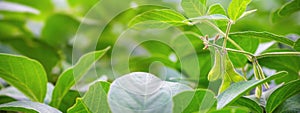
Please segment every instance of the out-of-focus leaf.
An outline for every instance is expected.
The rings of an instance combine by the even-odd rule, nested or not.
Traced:
[[[295,43],[293,47],[295,50],[300,51],[300,39],[298,39]]]
[[[263,110],[261,106],[256,102],[248,98],[244,97],[241,97],[238,99],[233,103],[231,104],[234,105],[243,106],[248,108],[252,110],[253,112],[262,113],[263,113]]]
[[[162,27],[162,24],[165,27],[169,25],[178,26],[186,25],[190,23],[188,21],[184,21],[187,19],[184,16],[177,12],[173,10],[169,9],[155,9],[146,12],[139,15],[138,15],[131,20],[128,25],[131,26],[135,26],[133,25],[140,24],[148,26],[146,27],[154,28],[158,28]]]
[[[4,79],[6,82],[15,87],[23,93],[33,101],[42,102],[43,102],[46,95],[47,85],[47,77],[42,65],[38,62],[32,59],[27,58],[27,57],[4,54],[0,53],[0,77]]]
[[[0,11],[16,12],[25,13],[39,14],[40,13],[39,10],[23,5],[9,2],[1,1],[0,2]]]
[[[288,99],[279,106],[278,106],[274,112],[275,113],[296,113],[300,111],[300,93],[298,94],[293,96]]]
[[[111,83],[101,81],[99,82],[97,82],[90,87],[88,91],[84,96],[83,98],[78,98],[77,97],[76,104],[69,109],[68,108],[68,113],[76,113],[80,112],[85,113],[111,113],[109,106],[107,102],[107,94],[109,90],[110,84]]]
[[[17,3],[24,5],[29,6],[38,10],[42,13],[40,14],[46,14],[53,11],[54,7],[51,0],[25,0],[27,1],[21,0],[8,0],[6,1]]]
[[[149,73],[136,72],[128,74],[116,79],[111,85],[108,94],[108,102],[112,112],[128,112],[133,113],[144,112],[148,113],[159,112],[168,113],[172,111],[172,97],[177,94],[183,91],[190,90],[192,89],[185,85],[178,83],[163,81],[153,75]]]
[[[300,93],[300,87],[299,89],[300,84],[300,80],[296,80],[291,82],[290,82],[286,84],[285,84],[279,88],[274,91],[269,97],[267,100],[266,107],[266,112],[270,112],[270,113],[274,111],[278,106],[288,99],[288,98]]]
[[[53,67],[59,62],[60,58],[60,56],[57,50],[51,46],[39,40],[35,39],[17,38],[3,38],[5,39],[0,39],[1,41],[10,45],[11,46],[20,53],[30,58],[35,59],[41,63],[47,73],[50,73]],[[49,76],[48,75],[49,81],[52,81]]]
[[[183,8],[186,15],[190,18],[201,16],[207,15],[206,14],[206,0],[182,0],[181,3],[182,8]]]
[[[63,72],[59,77],[53,91],[52,99],[50,105],[56,107],[54,108],[58,108],[60,106],[61,102],[71,87],[75,84],[75,80],[79,80],[89,69],[92,65],[94,63],[102,57],[106,52],[109,48],[106,48],[106,49],[88,53],[81,57],[77,63],[72,67]]]
[[[292,0],[292,1],[287,3],[281,7],[278,13],[280,16],[286,16],[291,15],[291,14],[296,12],[300,10],[300,0]]]
[[[226,12],[222,5],[218,3],[214,4],[210,6],[209,5],[208,14],[219,14],[226,15]]]
[[[220,109],[228,105],[229,104],[234,102],[245,93],[248,91],[249,91],[255,87],[262,84],[263,83],[270,81],[274,79],[282,77],[286,75],[288,73],[281,71],[283,72],[279,72],[265,79],[259,80],[253,80],[240,82],[232,84],[229,88],[219,95],[218,95],[217,99],[218,101],[217,105],[217,109]]]
[[[101,0],[84,0],[86,1],[78,0],[67,0],[69,4],[73,10],[73,12],[80,13],[81,15],[85,15],[96,3],[100,1]]]
[[[129,65],[130,71],[135,72],[148,72],[149,70],[150,65],[154,62],[157,61],[164,63],[164,65],[165,65],[172,68],[176,68],[175,65],[176,67],[175,63],[172,62],[168,59],[160,57],[135,57],[131,58],[129,62],[131,63]]]
[[[250,31],[246,31],[244,32],[238,32],[232,33],[229,35],[230,37],[237,36],[246,36],[250,38],[266,39],[278,41],[277,42],[283,43],[289,46],[293,46],[294,44],[295,43],[291,40],[285,37],[277,35],[267,32],[260,32]]]
[[[0,104],[8,103],[10,102],[17,101],[15,99],[8,96],[0,96]]]
[[[60,111],[45,104],[36,102],[28,101],[14,101],[16,102],[12,102],[3,104],[0,105],[0,110],[15,111],[31,113],[61,113]]]
[[[212,107],[216,100],[214,97],[214,93],[212,91],[203,89],[198,89],[194,91],[185,91],[178,94],[173,97],[173,102],[174,104],[173,109],[173,113],[190,113],[199,111],[200,112],[207,112],[207,109],[208,111],[210,107]]]
[[[238,20],[245,11],[248,5],[251,1],[252,0],[232,0],[228,8],[228,14],[229,18],[233,20],[234,21]]]
[[[75,36],[77,29],[80,23],[79,21],[68,15],[62,14],[55,14],[51,16],[46,20],[44,28],[42,30],[42,35],[41,33],[42,40],[55,47],[61,47],[64,45],[68,44],[69,39],[73,38],[73,36]]]

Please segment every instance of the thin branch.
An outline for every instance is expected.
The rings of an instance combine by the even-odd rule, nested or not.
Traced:
[[[269,52],[271,53],[266,53],[256,56],[257,60],[258,59],[266,57],[283,56],[300,56],[300,52]]]

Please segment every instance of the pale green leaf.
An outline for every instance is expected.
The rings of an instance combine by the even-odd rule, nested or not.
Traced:
[[[0,11],[16,12],[25,13],[39,14],[40,13],[39,10],[36,9],[31,7],[20,4],[9,2],[4,1],[0,1]]]
[[[89,109],[84,103],[82,99],[83,98],[77,98],[76,100],[76,104],[73,105],[75,106],[72,106],[69,110],[68,108],[68,113],[92,113]]]
[[[300,80],[297,80],[290,82],[286,84],[285,84],[277,89],[271,94],[267,100],[266,107],[266,111],[269,113],[270,111],[270,113],[274,111],[278,106],[290,97],[294,96],[295,95],[300,93],[300,87],[299,89],[300,84]]]
[[[60,111],[45,104],[36,102],[28,101],[14,101],[16,102],[12,102],[3,104],[0,105],[0,110],[11,111],[15,111],[29,113],[61,113]]]
[[[171,82],[163,81],[158,78],[150,73],[139,72],[135,72],[123,76],[118,78],[111,84],[108,95],[108,102],[112,112],[115,113],[123,112],[128,113],[138,113],[142,112],[151,113],[157,112],[166,113],[170,113],[172,110],[172,97],[179,93],[183,91],[190,90],[192,89],[190,87],[183,84]]]
[[[26,57],[13,55],[5,54],[0,53],[0,77],[4,79],[6,82],[15,87],[23,93],[33,101],[43,102],[46,95],[47,85],[47,77],[42,65],[38,62],[34,60],[30,59]]]
[[[271,80],[285,76],[287,73],[288,72],[281,71],[265,79],[260,80],[256,80],[244,81],[232,84],[231,86],[217,97],[218,102],[217,105],[217,109],[220,109],[226,106],[231,103],[232,103],[248,91],[249,91],[257,86],[269,81],[271,81]]]
[[[246,11],[241,15],[239,19],[249,15],[257,11],[257,9],[253,9],[253,10]]]
[[[208,14],[219,14],[226,15],[226,12],[222,5],[218,3],[214,4],[210,6],[209,5]]]
[[[216,100],[214,97],[215,94],[212,91],[203,89],[197,89],[194,91],[185,91],[178,94],[173,97],[173,102],[174,104],[173,109],[173,113],[188,113],[200,111],[202,112],[206,112],[212,107]]]
[[[166,27],[170,25],[178,26],[191,24],[187,21],[185,21],[186,19],[184,16],[177,12],[173,10],[169,9],[155,9],[143,13],[139,15],[138,15],[131,20],[128,25],[131,27],[137,24],[141,24],[149,27],[152,28]]]
[[[109,48],[106,48],[106,49],[98,51],[88,53],[81,57],[77,63],[72,67],[63,72],[59,77],[53,91],[52,100],[50,104],[51,105],[57,108],[60,106],[62,100],[71,87],[75,84],[75,80],[79,80],[89,69],[92,65],[94,63],[102,57],[106,52]]]
[[[234,21],[238,20],[245,11],[248,5],[251,1],[252,0],[232,0],[228,8],[228,15],[230,19]]]
[[[182,0],[181,3],[182,8],[183,8],[186,15],[190,18],[201,16],[207,15],[206,14],[206,0]]]

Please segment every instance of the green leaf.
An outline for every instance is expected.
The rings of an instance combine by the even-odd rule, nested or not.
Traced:
[[[73,106],[76,102],[76,98],[79,97],[80,97],[80,95],[78,91],[71,90],[70,89],[64,97],[58,109],[63,112],[65,112],[63,113],[67,112],[68,109]]]
[[[256,102],[248,98],[244,97],[241,97],[235,101],[232,105],[235,105],[242,106],[246,107],[250,109],[254,112],[261,113],[263,113],[263,110],[261,106]]]
[[[38,9],[41,13],[42,14],[47,14],[53,11],[54,7],[51,0],[29,0],[31,1],[27,0],[29,1],[25,0],[27,1],[21,0],[8,0],[11,2],[18,3],[24,5],[29,6],[33,8]]]
[[[211,14],[213,15],[201,16],[187,19],[191,21],[198,22],[199,21],[200,22],[204,20],[228,20],[228,19],[225,15],[219,14]]]
[[[253,10],[246,11],[242,14],[240,18],[242,18],[251,14],[257,11],[257,9],[253,9]]]
[[[294,44],[293,48],[298,51],[300,51],[300,39],[298,39]]]
[[[47,85],[47,77],[45,72],[41,64],[38,62],[34,60],[27,58],[27,57],[4,54],[0,53],[0,77],[4,79],[6,82],[15,87],[23,93],[33,101],[42,102],[43,102],[46,95]]]
[[[130,113],[147,111],[148,112],[157,112],[168,113],[172,112],[172,97],[181,92],[192,89],[190,87],[183,84],[171,82],[163,81],[158,78],[150,73],[139,72],[135,72],[123,76],[116,79],[111,85],[108,94],[108,102],[112,112],[116,112],[117,113],[121,112]]]
[[[280,16],[287,16],[292,14],[300,10],[300,0],[292,0],[292,1],[287,3],[281,7],[278,13]]]
[[[52,106],[58,108],[60,105],[62,100],[69,90],[75,83],[75,81],[80,79],[89,69],[92,65],[94,63],[102,57],[106,52],[109,48],[110,47],[106,48],[106,49],[98,51],[88,53],[81,57],[77,63],[72,67],[64,71],[59,77],[53,91],[52,100],[50,104]]]
[[[296,113],[300,111],[300,93],[298,94],[293,96],[288,99],[283,103],[279,106],[278,106],[274,112],[275,113]]]
[[[77,98],[76,100],[76,104],[69,109],[68,108],[68,113],[76,113],[80,112],[85,113],[109,113],[111,112],[107,102],[107,94],[109,90],[110,84],[111,83],[101,81],[99,82],[97,82],[91,86],[90,87],[88,91],[84,96],[83,98]]]
[[[177,12],[173,10],[169,9],[155,9],[143,13],[136,16],[129,22],[128,26],[132,27],[133,26],[137,24],[140,24],[145,25],[152,28],[158,28],[167,25],[167,26],[169,25],[180,26],[189,24],[189,22],[184,20],[186,20],[186,18],[184,16]]]
[[[230,37],[235,36],[246,36],[250,38],[265,39],[274,40],[281,43],[285,44],[292,47],[294,44],[295,43],[291,40],[285,37],[274,34],[267,32],[260,32],[250,31],[246,31],[244,32],[236,32],[232,33],[229,35]]]
[[[16,12],[23,13],[27,13],[38,14],[40,13],[39,10],[38,10],[34,8],[19,4],[8,2],[4,1],[0,1],[0,11]]]
[[[207,112],[207,109],[208,111],[210,107],[212,107],[216,100],[214,97],[214,93],[212,91],[203,89],[197,89],[194,91],[185,91],[178,94],[173,97],[173,104],[174,102],[173,109],[173,113],[190,113],[199,111],[200,112]]]
[[[287,74],[287,72],[281,71],[265,79],[259,80],[253,80],[240,82],[232,84],[231,86],[217,97],[218,102],[217,105],[217,109],[220,109],[226,106],[231,103],[232,103],[248,91],[249,91],[257,86],[269,81],[273,80],[274,79],[279,78]]]
[[[83,98],[77,98],[76,100],[76,104],[69,109],[68,108],[68,112],[66,113],[92,113],[89,109],[85,104],[82,99]]]
[[[66,0],[70,6],[73,10],[72,12],[77,13],[79,13],[83,16],[88,13],[89,9],[90,11],[92,7],[100,1],[98,0],[84,0],[86,1],[78,0]]]
[[[299,60],[300,62],[300,57],[298,56],[274,56],[270,57],[266,57],[259,59],[258,60],[262,67],[263,66],[272,69],[274,69],[278,71],[286,71],[288,72],[288,76],[286,76],[280,79],[275,80],[275,82],[279,84],[279,83],[284,82],[288,82],[299,78],[298,74],[300,69],[300,65]],[[267,51],[266,52],[266,53],[273,52],[282,52],[287,50],[275,50],[269,51],[271,50]]]
[[[208,113],[247,113],[252,112],[248,109],[243,107],[229,107],[219,110],[213,110]]]
[[[210,6],[209,5],[208,14],[219,14],[226,15],[226,12],[222,5],[218,3],[214,4]]]
[[[41,37],[42,41],[43,40],[54,47],[58,47],[57,48],[61,47],[69,42],[69,39],[73,38],[75,35],[78,27],[80,23],[79,21],[68,15],[62,14],[55,14],[51,16],[46,20],[45,25],[42,30]]]
[[[266,107],[266,112],[270,113],[274,111],[278,106],[290,97],[294,96],[295,94],[299,94],[300,92],[300,87],[299,89],[300,84],[300,80],[296,80],[294,81],[293,81],[283,85],[283,86],[277,89],[271,94],[267,100]]]
[[[228,8],[228,14],[229,18],[233,20],[234,21],[238,20],[245,11],[247,7],[247,5],[252,1],[250,0],[232,0]]]
[[[23,112],[28,113],[61,113],[60,111],[45,104],[36,102],[28,101],[14,101],[16,102],[12,102],[3,104],[0,105],[0,110],[13,111]]]
[[[207,15],[206,14],[206,0],[182,0],[181,3],[182,8],[183,8],[186,15],[190,18],[201,16]]]

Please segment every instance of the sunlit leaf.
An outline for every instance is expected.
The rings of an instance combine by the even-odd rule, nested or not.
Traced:
[[[43,102],[46,95],[47,85],[47,77],[42,65],[38,62],[34,60],[27,58],[27,57],[4,54],[0,53],[0,77],[4,79],[6,82],[15,87],[23,93],[33,101],[42,102]]]
[[[186,15],[190,18],[195,17],[202,16],[206,15],[206,0],[182,0],[181,3],[182,8],[183,8]]]
[[[233,20],[234,21],[235,21],[241,17],[241,16],[245,11],[248,5],[251,1],[252,0],[232,0],[228,8],[228,14],[229,18]]]

